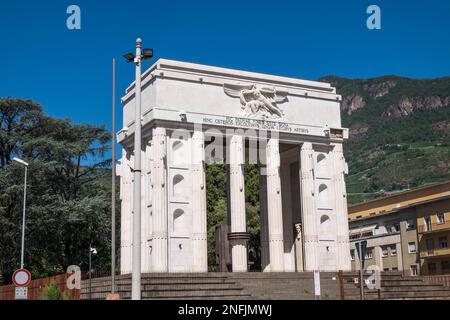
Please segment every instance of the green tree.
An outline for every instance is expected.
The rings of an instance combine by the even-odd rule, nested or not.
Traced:
[[[56,119],[46,116],[39,105],[27,100],[13,99],[0,99],[0,165],[0,262],[0,271],[4,279],[9,281],[11,273],[19,266],[23,186],[23,168],[11,163],[13,156],[19,156],[30,163],[27,187],[27,216],[25,266],[31,269],[33,278],[64,272],[68,265],[75,264],[86,270],[90,243],[97,248],[98,254],[94,262],[99,267],[105,270],[109,270],[110,242],[110,179],[109,161],[102,160],[107,149],[110,135],[104,126],[76,125],[65,119]]]

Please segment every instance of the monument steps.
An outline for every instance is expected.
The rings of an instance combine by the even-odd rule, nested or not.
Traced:
[[[446,299],[450,298],[450,289],[440,284],[430,284],[425,282],[424,279],[419,276],[411,276],[405,277],[400,273],[381,273],[381,286],[380,290],[364,288],[364,294],[366,299]],[[344,274],[344,283],[345,299],[360,299],[360,291],[359,284],[354,284],[354,278],[359,278],[357,273],[353,272]],[[364,279],[368,278],[371,274],[364,273]]]
[[[190,279],[172,279],[174,280],[168,279],[141,279],[141,285],[170,285],[175,284],[179,285],[200,284],[232,284],[236,282],[229,279],[201,279],[194,278]],[[129,280],[124,280],[116,281],[116,285],[119,286],[130,284],[131,279],[127,279]],[[99,286],[100,287],[104,286],[106,282],[92,282],[92,288]],[[110,281],[109,284],[110,286]]]
[[[430,291],[408,291],[386,292],[381,291],[381,299],[411,299],[434,298],[450,298],[450,292],[447,290],[434,290]],[[378,293],[373,291],[369,292],[365,290],[364,295],[366,299],[378,299]],[[351,294],[346,294],[346,299],[359,299],[360,297],[359,292]]]
[[[229,290],[233,289],[238,290],[242,290],[242,287],[233,283],[207,283],[179,284],[176,283],[170,284],[171,283],[163,285],[159,284],[145,285],[141,285],[143,291],[151,291],[155,292],[162,291],[178,291],[201,290]],[[126,285],[119,285],[118,288],[119,291],[131,291],[131,283]],[[92,287],[92,292],[102,292],[105,288],[102,286],[98,286],[96,287]],[[83,288],[81,292],[84,293],[88,293],[90,288]]]
[[[157,273],[153,274],[143,274],[141,280],[141,293],[142,299],[226,299],[249,298],[251,297],[250,293],[246,292],[242,286],[238,284],[235,280],[231,279],[224,274],[208,273],[193,273],[189,274],[183,273],[175,273],[171,274],[165,273]],[[82,299],[104,299],[109,292],[111,287],[111,281],[110,277],[91,279],[91,284],[89,287],[89,280],[82,281],[81,296]],[[122,275],[117,277],[116,283],[117,291],[122,299],[130,299],[131,295],[131,275]]]
[[[142,299],[280,299],[299,299],[310,300],[314,299],[314,284],[312,272],[297,273],[293,272],[278,272],[274,273],[266,272],[250,272],[246,273],[165,273],[143,274],[141,280]],[[438,284],[428,284],[420,277],[405,277],[400,273],[381,273],[380,299],[450,299],[450,289]],[[321,272],[321,299],[340,299],[340,281],[337,273],[329,272]],[[104,299],[110,290],[111,281],[109,277],[92,279],[91,292],[92,299]],[[345,299],[359,299],[359,286],[354,283],[354,279],[359,274],[355,272],[345,272],[343,280]],[[116,278],[117,291],[122,299],[130,299],[131,291],[131,275],[121,275]],[[81,299],[89,299],[89,280],[82,280]],[[370,290],[365,286],[365,299],[379,299],[378,290]],[[364,279],[368,278],[371,274],[364,274]]]

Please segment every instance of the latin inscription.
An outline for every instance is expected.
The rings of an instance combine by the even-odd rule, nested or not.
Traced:
[[[256,119],[252,119],[235,117],[213,118],[207,117],[203,117],[203,123],[213,125],[228,126],[250,128],[254,129],[269,130],[289,132],[304,134],[308,134],[309,130],[306,128],[297,126],[293,126],[283,122],[277,121],[273,121]]]

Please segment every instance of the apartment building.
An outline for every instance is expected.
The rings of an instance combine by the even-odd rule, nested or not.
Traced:
[[[406,275],[413,275],[446,274],[450,273],[449,267],[450,253],[448,246],[450,239],[450,181],[410,190],[374,200],[349,206],[349,226],[350,252],[353,270],[359,270],[359,262],[358,255],[355,250],[355,242],[362,240],[367,240],[366,262],[365,267],[375,264],[383,271],[402,271]]]
[[[438,201],[429,205],[422,205],[417,207],[417,225],[420,262],[423,273],[431,275],[438,274],[450,274],[450,249],[448,243],[450,240],[450,199]]]

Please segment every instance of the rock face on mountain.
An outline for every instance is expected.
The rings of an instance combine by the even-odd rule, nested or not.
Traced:
[[[332,76],[319,79],[332,84],[337,88],[337,92],[342,95],[341,114],[343,126],[350,129],[349,139],[345,145],[346,158],[349,164],[349,173],[347,179],[348,200],[352,203],[383,196],[388,192],[392,192],[425,184],[450,179],[450,77],[431,79],[412,79],[395,76],[386,76],[369,79],[348,79]]]
[[[364,107],[365,103],[363,99],[360,95],[356,94],[351,94],[343,99],[342,104],[342,110],[346,110],[348,115],[350,115],[355,111],[363,107]]]
[[[450,96],[442,98],[438,96],[428,96],[424,97],[406,97],[402,98],[399,102],[390,106],[387,111],[383,113],[384,116],[393,117],[398,117],[407,116],[411,114],[414,110],[421,109],[434,109],[449,106],[450,104]]]
[[[389,80],[388,81],[384,81],[376,83],[370,84],[364,84],[363,86],[363,90],[367,92],[375,99],[380,98],[388,94],[391,88],[395,87],[396,83],[395,81]]]

